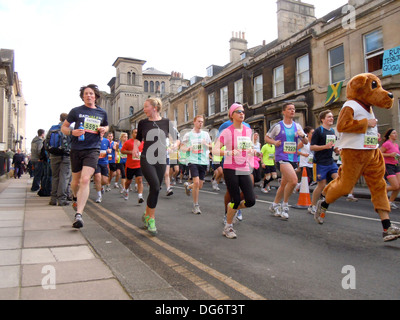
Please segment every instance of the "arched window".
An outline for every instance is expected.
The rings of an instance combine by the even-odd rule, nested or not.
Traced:
[[[152,80],[150,83],[150,92],[154,92],[154,83]]]
[[[133,115],[134,113],[134,107],[132,106],[130,106],[129,111],[129,115]]]
[[[161,82],[161,94],[164,94],[165,92],[165,82],[163,82],[165,81]]]
[[[131,83],[129,84],[135,85],[136,83],[136,75],[133,71],[131,74]]]
[[[144,92],[148,92],[149,90],[148,85],[148,81],[144,81]]]
[[[127,84],[129,85],[133,83],[130,81],[132,81],[131,76],[131,72],[128,72],[127,75]]]
[[[156,81],[156,87],[155,88],[156,92],[160,92],[160,82],[158,81]]]

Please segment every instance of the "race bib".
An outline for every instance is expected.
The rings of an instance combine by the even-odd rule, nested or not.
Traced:
[[[201,139],[191,140],[192,146],[192,153],[197,154],[199,154],[203,152],[203,145]]]
[[[311,153],[308,157],[308,164],[313,164],[313,156]]]
[[[100,150],[99,160],[100,159],[102,159],[106,157],[106,150]]]
[[[86,117],[84,122],[84,126],[85,132],[98,133],[97,130],[100,127],[101,121],[102,120],[90,118]]]
[[[375,149],[378,143],[378,137],[377,135],[369,134],[365,134],[364,141],[364,148],[366,148]]]
[[[244,136],[238,136],[237,139],[237,150],[246,151],[246,150],[250,150],[252,147],[252,145],[250,137]]]
[[[296,142],[292,142],[286,141],[285,140],[283,148],[283,152],[287,154],[295,154],[297,151],[297,147]]]
[[[326,135],[326,144],[330,143],[331,141],[333,144],[334,145],[336,141],[336,136],[334,135]]]
[[[140,160],[141,152],[139,152],[138,155],[138,157],[134,157],[134,156],[132,152],[132,160]]]

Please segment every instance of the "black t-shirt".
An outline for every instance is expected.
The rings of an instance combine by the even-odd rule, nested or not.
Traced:
[[[72,109],[68,115],[66,120],[71,124],[75,122],[74,129],[78,129],[81,122],[85,128],[85,141],[78,141],[78,137],[72,136],[71,150],[100,149],[101,139],[96,127],[101,126],[107,126],[108,124],[107,114],[105,110],[97,106],[93,109],[83,105]]]
[[[336,141],[335,131],[332,129],[328,130],[320,126],[319,128],[315,129],[315,130],[312,136],[311,145],[326,145],[328,141],[334,137]],[[322,165],[329,165],[333,163],[333,157],[332,159],[333,150],[333,146],[332,148],[314,152],[314,163],[316,163]]]
[[[170,129],[172,130],[169,119],[163,118],[157,121],[153,121],[146,119],[139,121],[136,139],[140,141],[144,141],[143,152],[142,150],[141,156],[146,158],[149,163],[165,163],[167,155],[167,139],[170,133]]]

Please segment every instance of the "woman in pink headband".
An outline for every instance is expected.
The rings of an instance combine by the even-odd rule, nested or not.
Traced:
[[[227,205],[227,212],[226,223],[222,234],[228,238],[233,239],[237,237],[235,230],[233,228],[233,219],[238,210],[254,206],[255,202],[255,196],[253,188],[253,183],[249,173],[251,173],[248,158],[254,154],[251,138],[252,134],[252,130],[243,124],[244,118],[244,110],[242,105],[235,103],[229,108],[229,116],[233,124],[222,131],[214,146],[212,151],[214,155],[224,156],[223,170],[227,188],[231,198],[231,202]],[[243,191],[244,200],[241,200],[240,192]],[[224,145],[226,150],[220,150]]]

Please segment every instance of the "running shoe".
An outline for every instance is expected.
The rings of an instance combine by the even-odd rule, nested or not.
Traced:
[[[186,195],[189,196],[191,195],[191,191],[189,187],[189,183],[187,182],[185,182],[184,185]]]
[[[319,199],[316,205],[316,210],[314,214],[314,219],[317,223],[322,224],[323,224],[327,208],[324,208],[322,205],[322,204],[324,201],[324,199],[321,199],[320,201]]]
[[[157,234],[157,230],[155,224],[155,219],[153,218],[149,218],[148,220],[148,224],[147,228],[148,232],[152,235],[156,235]]]
[[[143,197],[139,197],[138,200],[139,205],[140,204],[144,202],[144,198]]]
[[[201,214],[201,210],[200,209],[199,204],[194,204],[193,206],[192,213],[197,214]]]
[[[390,226],[387,230],[383,232],[383,241],[386,242],[395,240],[400,237],[400,228],[399,228],[396,226]]]
[[[391,209],[399,209],[399,208],[394,202],[390,202],[390,205]]]
[[[102,201],[102,196],[101,195],[97,197],[96,202],[97,203],[101,203]]]
[[[243,219],[242,214],[240,209],[239,209],[236,214],[236,217],[238,221],[242,221]]]
[[[230,226],[226,225],[223,230],[222,234],[226,237],[230,239],[234,239],[237,238],[236,232],[235,231],[232,226]]]
[[[312,205],[311,204],[308,208],[308,213],[312,214],[313,216],[315,214],[316,210],[316,206]]]
[[[128,200],[129,198],[129,191],[124,189],[123,194],[123,196],[124,200]]]
[[[266,188],[261,188],[261,192],[264,193],[269,193],[269,190]]]
[[[144,229],[147,229],[148,227],[148,221],[150,217],[148,216],[146,216],[146,212],[145,212],[142,217],[142,221],[144,224]]]
[[[73,225],[72,225],[73,227],[78,229],[83,227],[83,222],[82,215],[78,213],[75,214],[75,219]]]
[[[289,207],[287,206],[282,206],[281,214],[281,218],[284,220],[288,220],[289,218]]]
[[[356,202],[359,200],[353,196],[355,195],[350,194],[352,195],[348,195],[346,199],[346,201],[352,202]]]
[[[115,189],[119,189],[119,184],[118,183],[114,183],[114,187]]]
[[[167,189],[166,196],[170,196],[173,195],[173,191],[171,187]]]
[[[275,218],[276,217],[281,217],[281,204],[276,205],[272,204],[269,208],[269,210]]]
[[[110,185],[106,185],[105,191],[107,192],[111,191],[111,189]]]

